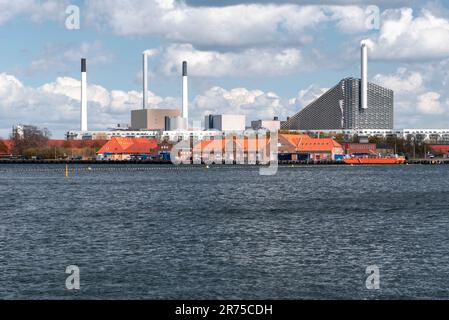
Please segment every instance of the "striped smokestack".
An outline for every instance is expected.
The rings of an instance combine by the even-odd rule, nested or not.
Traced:
[[[82,57],[81,62],[81,108],[80,127],[81,131],[86,131],[88,130],[87,123],[87,70],[86,59]]]
[[[183,87],[182,96],[182,116],[187,122],[188,120],[188,85],[187,66],[187,62],[183,60],[182,67],[182,89]]]

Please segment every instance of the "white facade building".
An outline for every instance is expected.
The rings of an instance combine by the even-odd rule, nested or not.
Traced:
[[[281,123],[280,121],[275,119],[276,120],[262,120],[252,121],[251,124],[252,129],[257,130],[262,129],[266,129],[270,131],[275,131],[280,130]]]
[[[211,115],[205,116],[205,129],[208,130],[213,129],[226,132],[243,131],[245,130],[246,119],[244,115],[221,114],[223,115]]]

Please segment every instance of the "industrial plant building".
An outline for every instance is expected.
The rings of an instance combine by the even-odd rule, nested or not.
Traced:
[[[405,129],[397,130],[393,129],[393,116],[394,102],[393,91],[378,85],[368,82],[368,57],[366,44],[362,41],[361,50],[361,78],[346,78],[293,116],[289,117],[286,121],[279,121],[276,116],[273,120],[257,120],[251,122],[251,130],[265,129],[270,131],[283,130],[290,130],[298,134],[311,134],[319,137],[323,135],[330,136],[340,135],[349,136],[369,136],[384,137],[393,136],[409,139],[444,141],[449,141],[449,129]],[[226,114],[207,115],[204,119],[204,127],[189,125],[187,61],[182,62],[182,104],[179,108],[167,109],[147,108],[148,90],[148,54],[143,52],[143,92],[142,109],[131,111],[131,119],[130,124],[120,124],[113,128],[102,130],[88,130],[87,73],[87,59],[81,58],[81,80],[80,129],[66,132],[66,140],[109,140],[115,137],[167,140],[174,142],[191,138],[198,140],[205,140],[224,136],[233,132],[248,135],[245,116]]]
[[[272,120],[261,120],[251,121],[251,127],[253,130],[257,130],[264,129],[271,131],[278,131],[281,127],[281,121],[279,121],[278,117],[274,117],[274,119]]]
[[[205,130],[231,131],[239,132],[244,131],[246,127],[245,128],[246,119],[244,115],[221,114],[222,115],[209,115],[205,116]]]
[[[368,83],[368,101],[366,109],[361,107],[360,90],[361,92],[361,79],[347,78],[342,80],[335,86],[296,114],[283,124],[282,129],[297,130],[355,130],[374,129],[393,130],[393,91],[372,83]]]
[[[295,130],[360,130],[369,129],[392,130],[394,126],[393,117],[393,91],[378,85],[372,83],[368,83],[368,56],[366,42],[361,42],[361,79],[350,78],[346,78],[342,80],[335,86],[290,118],[282,125],[282,129]]]
[[[156,130],[165,130],[166,126],[166,117],[177,117],[181,116],[181,109],[164,109],[149,109],[131,110],[131,128],[134,130],[147,130],[151,131]]]

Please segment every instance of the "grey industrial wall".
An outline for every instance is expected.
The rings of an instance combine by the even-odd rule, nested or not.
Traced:
[[[393,129],[394,122],[393,115],[394,94],[392,90],[370,83],[368,85],[368,109],[360,109],[360,79],[347,78],[340,81],[336,86],[329,90],[313,102],[282,124],[282,129],[301,130],[329,130],[352,129]]]

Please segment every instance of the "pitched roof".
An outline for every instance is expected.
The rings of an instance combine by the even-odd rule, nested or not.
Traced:
[[[157,148],[157,140],[155,139],[140,138],[118,137],[114,137],[104,145],[97,153],[98,154],[108,153],[121,154],[141,154],[150,153]]]
[[[280,140],[283,138],[285,140],[293,146],[295,147],[299,147],[300,146],[302,141],[306,139],[311,139],[310,136],[306,135],[298,134],[280,134],[279,136]]]
[[[331,138],[313,138],[307,135],[285,134],[280,134],[281,141],[282,143],[282,139],[293,146],[297,152],[332,152],[336,148],[343,148],[338,142]]]

